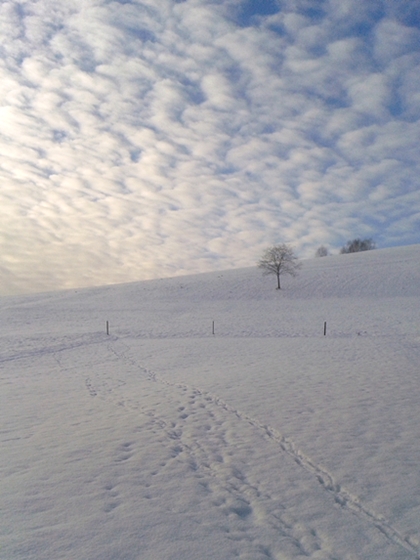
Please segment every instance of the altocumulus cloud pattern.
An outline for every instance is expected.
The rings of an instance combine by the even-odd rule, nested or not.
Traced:
[[[1,231],[0,290],[4,294],[87,286],[252,265],[266,246],[275,242],[292,243],[300,257],[311,257],[321,243],[335,250],[355,236],[373,237],[380,247],[420,242],[420,5],[418,0],[184,0],[19,0],[0,3],[0,109]]]

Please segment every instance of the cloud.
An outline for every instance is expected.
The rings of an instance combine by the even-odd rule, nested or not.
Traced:
[[[130,2],[73,0],[62,5],[50,0],[1,3],[0,24],[3,40],[0,52],[1,293],[15,293],[104,284],[233,267],[252,266],[268,243],[291,242],[302,257],[312,256],[321,243],[337,250],[351,237],[368,235],[381,246],[418,242],[419,197],[420,19],[415,3],[324,0],[316,6],[305,0],[262,3],[238,0],[223,2],[152,0]]]

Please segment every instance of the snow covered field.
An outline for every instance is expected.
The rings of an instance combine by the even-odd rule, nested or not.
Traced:
[[[282,279],[283,291],[275,290],[275,279],[253,268],[108,287],[0,299],[1,371],[0,375],[1,423],[0,559],[5,560],[199,560],[248,559],[396,560],[420,558],[420,245],[304,261],[299,277]]]

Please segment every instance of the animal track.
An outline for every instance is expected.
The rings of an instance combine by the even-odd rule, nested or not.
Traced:
[[[97,393],[91,382],[90,378],[87,378],[85,382],[86,386],[87,389],[91,397],[93,397],[97,396]]]
[[[132,449],[132,442],[127,442],[129,443],[125,443],[120,446],[115,461],[118,462],[126,461],[126,460],[130,459],[133,454]]]
[[[105,493],[104,494],[104,500],[105,502],[103,506],[103,511],[106,513],[110,513],[120,505],[120,500],[118,499],[119,493],[114,485],[114,484],[109,483],[104,486]]]

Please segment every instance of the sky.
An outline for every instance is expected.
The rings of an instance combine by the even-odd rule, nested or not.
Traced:
[[[417,0],[184,0],[65,0],[20,0],[0,3],[0,294],[5,295],[102,285],[254,265],[267,245],[289,243],[300,258],[311,258],[321,244],[335,254],[349,239],[370,237],[380,248],[420,243],[420,5]]]

